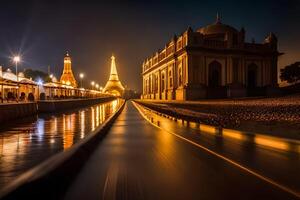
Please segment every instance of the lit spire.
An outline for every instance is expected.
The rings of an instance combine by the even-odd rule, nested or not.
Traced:
[[[118,76],[116,67],[115,58],[113,54],[111,57],[111,69],[110,76],[110,80],[118,80]]]

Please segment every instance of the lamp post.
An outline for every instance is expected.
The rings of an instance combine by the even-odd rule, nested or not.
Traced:
[[[18,70],[18,63],[20,60],[20,56],[14,56],[13,61],[14,61],[16,66],[16,70],[17,84],[17,92],[16,90],[17,96],[17,101],[18,103],[19,95],[19,85]]]
[[[93,81],[91,83],[92,87],[92,91],[94,88],[95,82]]]
[[[83,88],[83,84],[82,81],[84,77],[84,75],[85,74],[81,73],[79,75],[81,83],[81,88]]]
[[[98,91],[99,87],[99,84],[96,84],[96,88]]]

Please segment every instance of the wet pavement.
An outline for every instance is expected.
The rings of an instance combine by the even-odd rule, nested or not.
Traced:
[[[123,111],[117,119],[108,134],[95,150],[66,193],[65,199],[297,199],[294,193],[299,194],[299,154],[282,151],[277,151],[259,146],[250,142],[241,141],[230,138],[225,138],[206,133],[195,127],[186,126],[166,118],[157,115],[146,110],[142,110],[144,115],[158,127],[155,127],[145,119],[141,115],[131,102],[127,102]]]
[[[115,112],[120,104],[120,100],[114,100],[114,101],[83,108],[70,110],[61,113],[51,114],[43,114],[30,118],[26,118],[21,120],[17,120],[9,124],[1,125],[0,134],[0,189],[22,173],[58,152],[63,151],[69,148],[99,126],[109,117]]]

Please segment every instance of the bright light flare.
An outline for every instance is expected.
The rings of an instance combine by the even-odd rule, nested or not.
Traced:
[[[13,59],[13,61],[17,63],[18,62],[21,60],[20,56],[14,56]]]

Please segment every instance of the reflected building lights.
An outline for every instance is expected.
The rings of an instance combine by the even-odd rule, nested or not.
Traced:
[[[100,122],[99,121],[99,106],[97,106],[96,109],[96,127],[98,127]]]
[[[73,144],[74,135],[75,121],[75,114],[70,114],[72,115],[64,115],[63,118],[63,136],[63,148],[64,150],[70,148]]]
[[[38,137],[38,141],[42,141],[43,139],[43,138],[45,131],[45,120],[40,118],[40,119],[37,120],[37,124],[36,125],[37,132],[36,133]]]
[[[80,112],[80,138],[84,138],[85,136],[85,111],[84,110]]]
[[[91,108],[91,131],[94,131],[95,127],[95,110],[92,106]]]
[[[7,130],[1,131],[0,146],[0,154],[1,158],[0,167],[0,173],[1,173],[8,178],[0,180],[0,187],[4,185],[9,181],[13,180],[17,176],[24,172],[30,166],[34,166],[49,156],[71,147],[75,143],[83,138],[100,125],[112,114],[112,102],[92,106],[88,109],[75,112],[71,114],[53,114],[42,116],[44,117],[38,116],[34,121],[26,122],[13,126],[9,126]],[[28,159],[28,154],[35,155]]]

